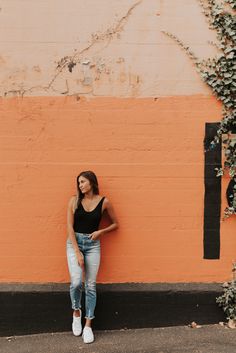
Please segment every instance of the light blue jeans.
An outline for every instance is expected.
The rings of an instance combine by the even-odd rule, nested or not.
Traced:
[[[80,250],[84,256],[85,272],[84,282],[85,284],[85,318],[90,319],[94,319],[94,312],[96,304],[96,279],[100,263],[100,240],[96,240],[94,241],[89,238],[89,234],[79,233],[74,233]],[[67,243],[67,255],[68,267],[71,279],[70,290],[70,294],[72,306],[72,309],[76,310],[81,309],[81,302],[83,283],[83,272],[81,268],[78,263],[77,257],[72,244],[68,238]]]

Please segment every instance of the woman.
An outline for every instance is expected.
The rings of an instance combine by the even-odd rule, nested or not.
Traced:
[[[98,272],[100,261],[100,236],[111,231],[118,228],[118,223],[112,206],[109,200],[105,197],[100,197],[99,192],[98,183],[96,175],[91,171],[85,171],[80,173],[77,179],[77,195],[72,197],[69,202],[68,208],[67,219],[68,236],[67,245],[67,257],[69,270],[71,279],[70,294],[73,312],[73,317],[72,330],[74,335],[78,336],[82,333],[81,316],[82,274],[85,273],[85,314],[86,321],[82,336],[85,343],[92,343],[94,340],[94,335],[92,329],[92,321],[96,304],[96,277]],[[107,228],[99,229],[99,224],[104,210],[106,210],[111,220],[111,224]]]

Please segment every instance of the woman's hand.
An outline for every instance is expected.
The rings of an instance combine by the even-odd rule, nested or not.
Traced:
[[[78,263],[82,270],[84,269],[84,258],[83,254],[79,251],[77,252],[76,253],[77,258],[78,262]]]
[[[96,231],[90,234],[90,239],[94,241],[98,239],[99,239],[100,235],[101,237],[102,232],[103,231],[99,230],[97,231]]]

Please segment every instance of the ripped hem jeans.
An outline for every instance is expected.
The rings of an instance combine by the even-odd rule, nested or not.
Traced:
[[[85,272],[84,276],[85,298],[85,309],[86,319],[94,319],[94,312],[96,305],[96,279],[99,268],[100,262],[100,240],[92,240],[89,238],[89,234],[81,233],[75,233],[76,239],[80,250],[84,256]],[[83,286],[83,272],[81,268],[78,263],[77,257],[72,244],[68,238],[66,246],[68,267],[69,271],[71,280],[70,289],[70,294],[72,309],[76,310],[81,309],[81,301]]]

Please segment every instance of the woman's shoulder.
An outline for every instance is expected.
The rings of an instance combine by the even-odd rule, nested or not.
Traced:
[[[70,206],[68,207],[71,207],[74,211],[75,207],[76,203],[77,205],[78,199],[77,195],[74,195],[70,197],[68,205]]]
[[[74,195],[70,197],[69,202],[70,203],[72,203],[76,201],[77,197],[77,195]]]
[[[105,207],[110,205],[110,203],[109,199],[105,196],[104,196],[100,199],[102,200],[103,198],[103,204]]]

